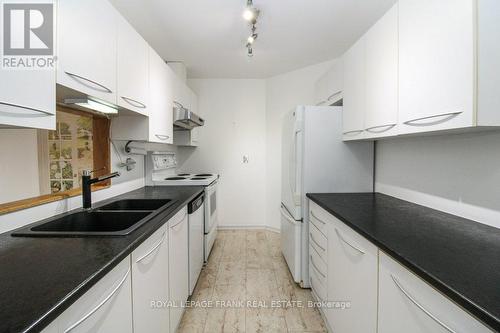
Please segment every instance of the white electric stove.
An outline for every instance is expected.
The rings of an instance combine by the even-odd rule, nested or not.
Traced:
[[[218,224],[217,213],[217,203],[218,199],[217,186],[219,175],[208,173],[194,173],[182,172],[177,170],[177,162],[175,153],[169,152],[154,152],[147,155],[146,172],[147,185],[156,186],[205,186],[204,241],[204,260],[207,261],[217,235],[217,228]]]

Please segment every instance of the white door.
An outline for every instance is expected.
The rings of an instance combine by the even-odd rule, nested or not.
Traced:
[[[402,134],[475,126],[474,113],[474,60],[475,56],[474,47],[475,25],[474,16],[476,0],[400,0],[399,5],[399,107],[401,130]]]
[[[189,294],[192,295],[202,268],[204,261],[204,213],[204,205],[202,204],[197,210],[189,215]]]
[[[384,253],[380,251],[379,278],[379,303],[378,331],[385,333],[444,333],[455,332],[480,333],[493,332],[426,283]]]
[[[365,125],[365,137],[372,138],[395,135],[397,134],[398,114],[398,5],[396,4],[366,33],[366,102]]]
[[[58,5],[58,24],[57,28],[58,42],[58,60],[57,83],[98,98],[110,103],[116,104],[116,74],[117,52],[116,44],[117,38],[117,18],[118,14],[112,5],[107,0],[87,0],[83,1],[67,0],[59,0]]]
[[[301,268],[301,252],[302,248],[301,243],[302,221],[296,221],[289,213],[282,203],[281,210],[280,239],[281,251],[286,261],[293,278],[296,283],[300,283],[302,281]]]
[[[156,308],[151,306],[151,302],[168,300],[168,239],[167,224],[160,228],[144,242],[132,252],[132,281],[133,309],[134,317],[133,324],[135,332],[168,332],[169,328],[169,307],[163,307]]]
[[[354,44],[343,56],[344,70],[343,95],[343,128],[344,140],[353,140],[363,138],[364,130],[364,120],[366,105],[366,82],[365,59],[365,38],[364,36]]]
[[[175,304],[170,310],[170,332],[175,332],[181,320],[184,310],[182,306],[189,296],[189,284],[188,229],[188,225],[187,206],[180,211],[168,222],[169,244],[169,300]]]
[[[126,258],[102,278],[88,291],[66,310],[63,313],[59,318],[60,332],[67,333],[86,333],[90,332],[97,333],[105,333],[114,332],[133,333],[132,318],[132,308],[130,255]]]
[[[284,116],[282,128],[282,177],[281,202],[296,221],[302,219],[301,198],[301,183],[302,161],[303,133],[303,119],[304,107],[300,107],[288,113]]]
[[[153,142],[173,144],[173,84],[175,75],[170,68],[160,56],[150,47],[149,54],[149,64],[150,68],[149,73],[150,82],[149,86],[150,92],[150,98],[149,102],[150,106],[148,110],[149,116],[149,141]]]
[[[149,90],[149,47],[147,43],[122,16],[118,16],[117,51],[117,105],[138,113],[144,115],[148,114],[147,109]]]
[[[328,224],[328,254],[328,289],[327,294],[330,301],[350,301],[350,308],[344,310],[332,308],[326,310],[327,319],[333,331],[339,333],[375,333],[377,329],[377,294],[378,248],[338,220],[332,217],[333,221]]]

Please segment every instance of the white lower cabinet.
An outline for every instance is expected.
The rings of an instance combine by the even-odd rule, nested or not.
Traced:
[[[132,321],[131,269],[130,264],[130,256],[128,256],[108,273],[63,313],[58,319],[59,332],[64,333],[70,332],[75,333],[86,333],[90,332],[97,333],[119,332],[122,333],[133,332]]]
[[[188,299],[189,293],[189,275],[188,246],[188,219],[186,206],[175,215],[168,223],[169,255],[169,298],[173,305],[170,310],[170,331],[175,332],[180,322],[184,309],[181,305]]]
[[[133,312],[134,318],[133,322],[134,332],[169,332],[169,308],[161,305],[165,303],[168,299],[168,264],[169,260],[168,251],[168,238],[167,225],[165,224],[136,249],[133,252],[131,256],[132,264],[132,282]],[[152,305],[156,300],[160,306]]]
[[[385,333],[439,333],[460,332],[475,333],[492,332],[487,328],[436,290],[384,253],[380,251],[379,286],[379,306],[378,331]]]
[[[333,308],[327,309],[326,314],[327,319],[333,331],[337,333],[375,333],[377,329],[377,281],[378,259],[378,248],[335,218],[328,226],[328,300],[332,302],[350,302],[350,308],[345,309]]]

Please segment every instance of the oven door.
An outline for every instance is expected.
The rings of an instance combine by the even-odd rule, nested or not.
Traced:
[[[205,188],[205,229],[205,234],[209,234],[212,229],[217,227],[218,223],[217,218],[217,204],[218,199],[217,190],[217,180],[213,183]]]

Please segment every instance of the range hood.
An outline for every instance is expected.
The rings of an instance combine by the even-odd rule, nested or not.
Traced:
[[[176,130],[190,130],[196,127],[204,125],[204,119],[200,117],[186,108],[182,106],[183,105],[177,102],[174,102],[173,115],[173,123]]]

